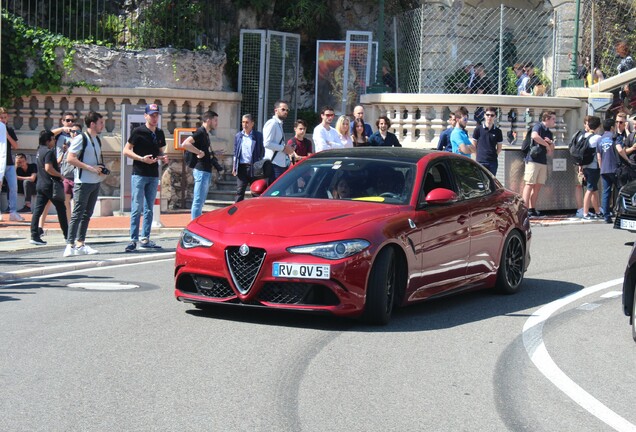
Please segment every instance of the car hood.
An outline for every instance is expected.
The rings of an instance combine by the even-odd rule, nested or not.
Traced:
[[[624,186],[622,187],[620,192],[630,196],[633,196],[636,192],[636,181],[631,181]]]
[[[399,212],[400,207],[388,204],[350,201],[307,199],[273,198],[264,197],[255,199],[249,199],[220,210],[208,213],[196,219],[195,223],[207,228],[227,234],[240,234],[263,235],[281,237],[313,236],[347,231],[356,226],[375,220],[386,218]]]

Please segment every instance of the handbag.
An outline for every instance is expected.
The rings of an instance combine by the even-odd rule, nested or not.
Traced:
[[[540,146],[536,144],[533,144],[530,149],[530,157],[534,159],[534,158],[538,157],[541,151]]]
[[[65,200],[65,196],[63,182],[55,179],[52,179],[52,194],[51,199],[54,201],[63,201]]]
[[[255,162],[253,165],[253,177],[257,179],[270,178],[273,172],[272,162],[268,159],[264,158]],[[276,156],[278,151],[275,151],[272,157],[272,161]]]

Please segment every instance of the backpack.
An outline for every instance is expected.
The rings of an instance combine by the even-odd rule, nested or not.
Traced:
[[[532,131],[534,126],[531,126],[527,131],[522,144],[521,149],[522,152],[524,156],[527,156],[530,151],[532,144],[533,140],[532,139]]]
[[[589,146],[589,140],[592,135],[585,137],[585,131],[579,129],[573,136],[569,145],[569,151],[573,159],[575,164],[581,166],[590,164],[594,160],[595,150]]]
[[[67,149],[63,156],[61,164],[60,171],[64,178],[71,180],[74,180],[74,172],[76,168],[75,166],[68,163],[67,158],[69,150]],[[84,133],[82,133],[82,145],[81,152],[77,154],[78,161],[83,161],[84,152],[88,144],[88,141]],[[101,148],[101,142],[98,136],[97,138],[98,142]],[[81,176],[82,170],[80,169],[79,175]]]

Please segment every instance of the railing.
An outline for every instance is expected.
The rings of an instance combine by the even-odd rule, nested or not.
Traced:
[[[391,131],[396,134],[404,146],[429,148],[436,147],[441,132],[447,128],[448,114],[463,106],[469,111],[469,120],[467,128],[470,134],[475,126],[474,113],[478,107],[493,107],[501,109],[497,123],[506,136],[509,131],[516,132],[518,138],[516,144],[520,145],[529,124],[540,120],[541,113],[545,110],[554,110],[558,118],[554,132],[556,145],[562,145],[566,143],[572,131],[582,126],[585,104],[581,99],[561,97],[509,96],[487,95],[469,95],[411,94],[386,94],[369,94],[361,96],[361,103],[365,106],[367,122],[372,123],[381,115],[386,115],[391,121]],[[508,115],[512,109],[516,112],[516,122],[511,122]]]
[[[21,148],[30,149],[37,149],[37,138],[41,130],[58,127],[62,112],[71,111],[80,121],[91,110],[101,113],[105,120],[105,129],[102,134],[105,153],[114,153],[118,155],[121,149],[121,112],[123,104],[144,105],[148,103],[156,103],[162,107],[162,126],[168,140],[168,151],[172,150],[172,133],[175,128],[196,127],[200,122],[200,117],[206,110],[211,109],[219,114],[218,126],[215,132],[218,147],[231,151],[238,121],[239,106],[241,98],[240,94],[232,92],[180,90],[145,88],[102,88],[97,92],[91,92],[81,89],[75,89],[69,94],[42,94],[34,93],[17,101],[16,108],[9,110],[11,121],[19,137]]]

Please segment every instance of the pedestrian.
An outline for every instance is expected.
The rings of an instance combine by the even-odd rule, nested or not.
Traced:
[[[9,146],[7,140],[7,132],[6,125],[0,121],[0,189],[2,186],[6,165],[7,147]],[[2,213],[0,211],[0,221],[4,220],[3,219]]]
[[[283,127],[283,122],[287,117],[289,112],[288,103],[282,100],[277,100],[274,105],[274,116],[268,120],[263,127],[263,137],[265,152],[265,158],[272,162],[272,174],[270,178],[270,183],[272,182],[285,172],[291,164],[291,160],[289,156],[293,153],[292,147],[286,143]]]
[[[516,83],[517,91],[517,95],[521,95],[521,92],[525,91],[528,80],[528,77],[525,71],[524,65],[521,63],[516,63],[513,67],[513,71],[517,77]]]
[[[495,120],[497,113],[497,109],[493,107],[488,107],[485,111],[485,116],[484,123],[477,126],[473,132],[471,142],[476,148],[476,160],[490,171],[493,175],[497,175],[498,163],[498,157],[502,149],[503,141],[503,134],[500,128],[495,125]]]
[[[334,128],[330,127],[335,115],[334,109],[330,106],[323,106],[320,113],[321,117],[321,123],[314,128],[313,135],[315,150],[316,153],[326,150],[338,147],[339,140],[338,135]]]
[[[452,145],[450,141],[450,136],[457,123],[455,113],[450,113],[449,118],[447,122],[448,126],[445,130],[441,132],[437,146],[437,150],[442,151],[452,152]]]
[[[364,112],[365,114],[364,108],[360,105],[354,106],[353,115],[353,119],[350,125],[352,136],[354,133],[354,122],[357,118],[361,120],[364,127],[364,133],[367,138],[373,134],[372,126],[364,121]]]
[[[6,164],[4,173],[4,177],[8,191],[8,201],[9,221],[24,221],[24,219],[17,211],[17,198],[18,190],[16,173],[14,160],[12,156],[12,150],[16,150],[18,147],[18,139],[13,128],[8,125],[9,116],[7,111],[4,107],[0,107],[0,122],[4,124],[6,128],[6,136],[7,140],[6,153]],[[3,182],[0,178],[0,184]]]
[[[369,145],[368,141],[368,137],[365,132],[366,125],[361,118],[354,119],[352,128],[353,130],[351,137],[353,146],[356,147],[367,146]]]
[[[68,220],[66,217],[66,210],[64,207],[64,199],[55,199],[53,190],[56,182],[61,190],[62,188],[62,177],[55,152],[55,135],[49,130],[40,131],[39,145],[36,157],[37,171],[37,183],[36,187],[37,193],[33,215],[31,219],[31,242],[29,243],[40,246],[47,244],[40,236],[39,227],[39,221],[45,206],[49,201],[53,203],[57,212],[57,217],[65,239],[68,235]]]
[[[17,153],[15,157],[16,175],[18,182],[17,188],[19,193],[24,194],[24,207],[18,211],[21,213],[31,213],[32,209],[31,202],[32,196],[37,194],[36,188],[37,172],[37,164],[27,162],[27,156],[23,153]]]
[[[288,142],[289,145],[295,149],[291,156],[293,165],[313,153],[312,146],[312,142],[306,136],[307,124],[305,120],[301,119],[297,119],[295,122],[294,127],[295,136],[291,138]]]
[[[628,44],[624,41],[619,41],[616,45],[615,49],[616,53],[621,60],[617,68],[619,74],[626,72],[636,67],[636,64],[631,56],[630,51]]]
[[[263,159],[264,155],[263,135],[254,129],[254,122],[252,114],[245,114],[242,118],[242,130],[236,134],[234,142],[233,165],[232,175],[237,178],[237,186],[235,198],[235,203],[244,200],[244,195],[248,185],[256,179],[254,176],[254,163]]]
[[[168,159],[164,152],[166,145],[164,132],[158,126],[160,109],[156,103],[146,105],[144,114],[145,124],[135,128],[124,147],[123,155],[133,160],[133,169],[131,183],[131,212],[130,241],[124,251],[129,252],[135,251],[138,246],[143,249],[158,249],[162,248],[150,239],[153,216],[153,208],[159,182],[159,161],[167,163]],[[140,219],[143,212],[143,224],[140,238]]]
[[[391,93],[397,93],[397,84],[395,79],[391,73],[391,69],[389,65],[385,63],[382,67],[382,79],[383,83]]]
[[[388,131],[389,126],[390,127],[391,123],[389,118],[385,116],[380,116],[376,122],[376,127],[379,129],[374,133],[373,133],[369,139],[369,146],[374,146],[402,147],[397,138],[396,135]]]
[[[553,135],[550,129],[556,127],[556,113],[553,111],[544,111],[541,117],[541,121],[536,123],[531,131],[532,146],[538,147],[534,150],[529,151],[524,160],[525,161],[524,180],[525,183],[522,195],[525,202],[529,209],[528,213],[530,217],[537,217],[542,214],[536,210],[536,205],[541,187],[547,180],[547,156],[553,154],[554,150],[554,146]]]
[[[76,167],[74,171],[74,187],[73,191],[74,203],[66,239],[67,244],[63,253],[64,257],[76,255],[88,255],[97,254],[98,251],[86,244],[85,240],[88,227],[91,218],[98,198],[101,181],[105,178],[106,173],[102,153],[101,142],[98,136],[104,128],[103,116],[97,112],[91,111],[85,117],[86,132],[75,136],[71,141],[66,158],[68,163]]]
[[[525,84],[525,88],[520,91],[520,95],[523,96],[544,95],[538,92],[536,87],[542,84],[540,79],[535,73],[534,66],[532,62],[527,62],[524,67],[524,71],[527,78]]]
[[[450,135],[450,140],[453,153],[460,154],[469,157],[475,152],[475,147],[471,142],[468,136],[466,129],[468,118],[467,114],[463,110],[459,109],[455,111],[456,124]]]
[[[212,167],[212,156],[210,138],[209,133],[218,127],[218,114],[213,111],[206,111],[202,116],[202,125],[194,133],[183,142],[182,146],[185,150],[194,153],[198,160],[193,169],[194,186],[193,193],[193,200],[191,210],[191,219],[193,220],[202,214],[202,209],[208,193],[211,179]]]
[[[37,171],[37,181],[36,188],[37,192],[36,201],[30,227],[31,238],[30,243],[36,245],[46,245],[46,242],[41,239],[39,231],[39,220],[47,203],[51,201],[55,207],[58,215],[58,220],[63,234],[67,239],[69,227],[64,206],[63,198],[58,200],[54,199],[54,182],[59,183],[59,187],[62,188],[62,178],[57,161],[55,149],[55,137],[53,132],[46,130],[40,133],[39,140],[39,145],[36,157]]]
[[[591,163],[581,166],[586,185],[586,189],[583,198],[583,220],[589,220],[596,219],[597,215],[589,211],[592,206],[599,213],[599,203],[598,184],[600,176],[600,171],[597,157],[594,157]],[[601,119],[596,116],[587,116],[587,120],[584,124],[585,130],[585,138],[589,137],[588,142],[588,146],[594,149],[595,155],[597,151],[597,147],[601,137],[598,133],[601,126]]]
[[[349,135],[350,129],[350,122],[348,117],[343,115],[344,116],[340,116],[336,124],[335,129],[338,135],[340,146],[339,144],[339,148],[353,148],[353,143],[350,133]]]

